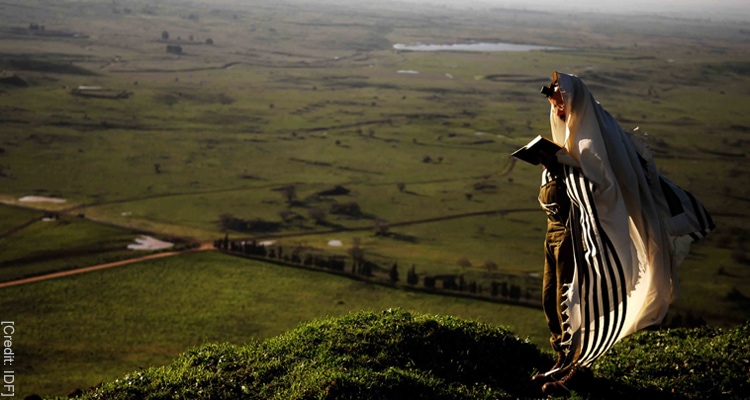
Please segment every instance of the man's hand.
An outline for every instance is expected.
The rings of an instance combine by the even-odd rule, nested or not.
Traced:
[[[556,154],[549,153],[545,151],[539,151],[539,160],[542,165],[551,172],[553,176],[557,177],[561,176],[562,172],[562,165],[558,162]]]

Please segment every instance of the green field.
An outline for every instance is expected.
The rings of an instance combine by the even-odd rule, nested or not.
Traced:
[[[505,9],[363,4],[346,2],[178,1],[11,0],[3,2],[0,17],[0,199],[0,249],[0,282],[136,256],[124,248],[142,233],[184,244],[207,243],[219,238],[273,240],[282,245],[341,255],[358,242],[367,258],[388,267],[397,261],[403,275],[412,264],[420,275],[459,275],[484,285],[509,274],[526,279],[540,274],[545,218],[537,203],[539,169],[520,163],[509,171],[509,154],[534,136],[549,132],[549,105],[537,92],[555,70],[578,75],[624,128],[637,130],[656,155],[660,170],[704,201],[719,228],[696,246],[680,270],[682,293],[668,319],[695,317],[717,326],[734,326],[750,318],[750,229],[750,180],[747,176],[750,118],[744,107],[750,91],[750,52],[744,20],[569,14],[562,25],[554,13]],[[230,318],[238,305],[249,305],[231,279],[209,283],[201,265],[230,276],[246,273],[245,264],[278,272],[279,268],[207,253],[15,288],[2,288],[1,318],[29,322],[23,346],[37,347],[47,335],[35,313],[52,304],[70,311],[43,314],[61,335],[30,357],[23,374],[43,392],[53,394],[140,366],[162,364],[186,347],[212,340],[242,341],[274,335],[315,317],[394,306],[381,298],[405,296],[411,308],[433,313],[460,315],[505,325],[543,346],[545,333],[541,310],[518,309],[530,317],[503,319],[508,306],[395,291],[295,269],[281,270],[295,283],[288,290],[273,286],[275,301],[263,301],[273,276],[240,291],[263,306],[250,323]],[[476,41],[525,43],[566,48],[554,51],[512,52],[413,52],[393,50],[395,43],[450,43]],[[224,284],[234,288],[215,313],[192,296],[186,281],[219,295]],[[181,283],[176,303],[140,294],[156,281]],[[319,283],[307,294],[325,307],[289,307],[282,298],[305,303],[296,294],[308,279]],[[67,199],[65,203],[21,203],[20,198],[33,195]],[[109,315],[123,307],[130,320],[89,320],[86,315]],[[356,204],[360,212],[347,215],[330,213],[337,203]],[[344,305],[329,304],[327,285],[337,286]],[[136,333],[127,322],[141,318],[161,328],[151,331],[141,324]],[[115,276],[119,288],[100,287],[105,276]],[[83,96],[71,92],[80,86],[102,87]],[[319,194],[340,185],[350,191],[344,195]],[[59,213],[57,221],[38,221],[45,211]],[[375,224],[388,224],[388,235],[375,235]],[[92,349],[73,337],[91,335]],[[100,376],[85,372],[101,361]],[[181,46],[182,54],[166,53],[167,46]],[[221,221],[247,222],[242,230]],[[294,187],[294,199],[286,197],[282,188]],[[489,261],[498,265],[497,272],[483,267]],[[459,267],[457,260],[468,259],[471,267]],[[44,31],[29,29],[32,23],[46,26]],[[136,346],[124,331],[141,338]]]
[[[166,363],[187,348],[209,342],[228,342],[241,344],[278,335],[305,321],[341,315],[358,310],[381,310],[397,307],[427,313],[453,315],[497,325],[510,326],[519,337],[527,337],[539,346],[546,344],[544,316],[537,309],[390,289],[320,273],[243,260],[211,252],[148,262],[98,272],[3,289],[4,296],[0,311],[3,316],[12,315],[17,329],[14,344],[18,357],[17,379],[23,393],[61,394],[75,387],[89,387],[103,380],[111,380],[124,372]]]

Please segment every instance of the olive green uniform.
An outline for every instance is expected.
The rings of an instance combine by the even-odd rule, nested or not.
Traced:
[[[562,306],[563,283],[571,281],[574,269],[573,247],[569,230],[566,227],[570,204],[563,180],[555,177],[549,171],[545,170],[543,176],[542,185],[540,189],[539,200],[548,217],[547,226],[547,231],[544,244],[545,252],[542,299],[544,312],[550,332],[550,344],[555,351],[559,352],[563,334],[562,322],[563,324]]]

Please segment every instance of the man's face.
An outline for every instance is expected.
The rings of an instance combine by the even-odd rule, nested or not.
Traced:
[[[564,103],[561,91],[559,90],[559,86],[555,85],[553,95],[549,96],[548,99],[554,108],[556,113],[559,118],[564,121],[566,120]]]

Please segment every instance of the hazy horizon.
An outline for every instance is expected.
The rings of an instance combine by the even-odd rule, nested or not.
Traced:
[[[715,18],[719,17],[750,21],[750,5],[744,0],[631,0],[627,2],[608,0],[569,0],[564,2],[549,0],[536,0],[532,1],[514,0],[395,0],[400,2],[426,4],[435,6],[472,7],[493,7],[532,10],[539,11],[544,10],[552,12],[557,11],[567,13],[572,11],[584,12],[630,14],[656,14],[697,18]]]

